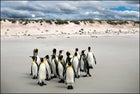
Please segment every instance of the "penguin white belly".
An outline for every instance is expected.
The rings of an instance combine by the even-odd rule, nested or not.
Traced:
[[[87,56],[88,56],[87,59],[89,66],[92,66],[93,68],[93,61],[94,63],[93,55],[90,51]]]
[[[67,84],[71,84],[74,83],[74,72],[72,68],[71,69],[67,69],[66,74],[66,82]]]
[[[37,64],[39,65],[41,61],[40,62],[40,58],[41,57],[37,56]]]
[[[81,68],[79,69],[84,70],[84,64],[83,57],[81,57],[80,64],[81,62],[80,67]]]
[[[63,79],[63,71],[64,71],[63,67],[61,63],[59,63],[58,66],[58,72],[61,79]]]
[[[46,68],[44,63],[42,63],[39,68],[39,78],[40,80],[44,80],[46,77]]]
[[[37,76],[37,72],[38,68],[36,63],[34,63],[33,62],[32,67],[33,76]]]
[[[80,55],[77,51],[77,55],[78,59],[80,59]]]
[[[74,58],[73,60],[73,64],[72,62],[75,72],[77,73],[78,69],[78,58]]]
[[[48,60],[45,61],[46,71],[47,69],[46,74],[47,72],[49,79],[51,76],[51,70],[49,65],[47,61]]]
[[[56,74],[56,65],[53,59],[52,62],[52,68],[53,74]]]

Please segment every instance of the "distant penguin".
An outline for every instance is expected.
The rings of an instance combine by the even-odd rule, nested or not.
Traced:
[[[36,56],[32,56],[32,62],[31,67],[33,78],[33,79],[37,79],[38,68],[38,64],[36,62]]]
[[[64,83],[64,78],[65,66],[65,61],[64,63],[63,58],[62,54],[59,58],[58,63],[58,76],[60,79],[59,83]]]
[[[57,62],[55,58],[55,55],[52,55],[51,63],[52,69],[52,74],[54,75],[53,78],[56,78],[57,76]]]
[[[78,79],[80,76],[80,71],[79,60],[77,54],[78,53],[75,53],[72,61],[72,64],[74,68],[75,75]]]
[[[39,67],[39,78],[38,76],[39,82],[37,83],[41,86],[46,85],[46,83],[44,83],[44,82],[46,78],[46,67],[44,62],[44,58],[40,58],[41,60]]]
[[[96,63],[96,59],[94,55],[91,51],[91,47],[88,47],[87,60],[87,70],[88,68],[87,73],[90,77],[91,75],[89,71],[89,69],[93,69],[94,68]]]
[[[76,48],[75,50],[75,54],[76,52],[77,54],[78,59],[80,59],[80,55],[78,51],[78,48]]]
[[[47,54],[44,59],[44,61],[46,68],[46,79],[44,80],[50,80],[51,78],[51,70],[48,60],[47,62],[48,56]]]
[[[86,56],[84,52],[86,51],[84,50],[82,50],[80,58],[80,63],[79,61],[80,65],[80,71],[85,72],[86,72],[87,63],[86,65],[87,62],[86,61]]]
[[[70,61],[70,59],[69,57],[67,63],[68,61],[68,65],[66,69],[65,77],[65,81],[67,85],[67,89],[73,89],[73,84],[75,80],[75,77],[74,70]]]

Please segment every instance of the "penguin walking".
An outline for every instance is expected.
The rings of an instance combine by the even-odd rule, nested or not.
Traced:
[[[73,84],[75,80],[75,77],[74,70],[70,61],[72,60],[69,58],[67,58],[68,62],[67,60],[68,64],[67,68],[66,66],[65,80],[65,81],[67,85],[67,89],[73,89]]]
[[[79,64],[80,66],[79,61],[77,54],[78,53],[75,53],[72,61],[72,64],[74,68],[75,75],[78,79],[80,76],[80,67]]]
[[[60,56],[58,62],[58,76],[60,79],[59,83],[64,83],[64,78],[65,66],[65,62],[63,60],[63,56]]]
[[[51,69],[50,65],[48,61],[49,57],[47,54],[44,59],[44,61],[46,68],[46,79],[44,80],[50,80],[51,78]]]
[[[87,75],[91,76],[89,69],[93,69],[94,68],[96,63],[96,59],[94,55],[91,51],[91,47],[88,47],[87,60]]]
[[[38,80],[39,78],[38,84],[41,86],[46,85],[46,83],[44,83],[46,76],[46,67],[44,62],[44,58],[40,58],[41,61],[39,67],[39,73],[38,71],[39,75]]]
[[[32,60],[31,69],[33,77],[33,79],[37,79],[38,68],[38,64],[36,62],[36,56],[32,56]]]

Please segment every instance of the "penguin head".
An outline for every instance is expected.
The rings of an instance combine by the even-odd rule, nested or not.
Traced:
[[[91,51],[91,47],[89,45],[88,50],[89,51]]]
[[[48,59],[49,59],[49,55],[46,55],[45,58]]]
[[[35,56],[30,56],[34,62],[35,61],[37,60],[37,57]]]
[[[44,60],[44,58],[40,58],[40,61],[43,62]]]
[[[56,49],[54,47],[53,52],[53,54],[56,54]]]
[[[81,54],[84,54],[85,50],[83,50],[82,49]]]
[[[60,50],[59,53],[61,54],[63,51],[64,50]]]
[[[35,47],[34,51],[33,51],[35,56],[39,55],[38,54],[38,49],[36,48]]]
[[[68,50],[66,53],[67,57],[71,56],[70,55],[70,52]]]
[[[63,58],[63,57],[62,54],[59,58],[60,62]]]
[[[78,52],[78,48],[76,48],[75,51]]]

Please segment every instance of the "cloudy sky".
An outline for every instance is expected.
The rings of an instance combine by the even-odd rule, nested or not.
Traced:
[[[106,20],[133,20],[138,21],[139,19],[139,2],[134,0],[133,1],[127,0],[120,1],[104,0],[85,1],[42,1],[29,0],[25,1],[3,1],[5,0],[1,1],[1,18],[31,18],[56,19],[71,19],[69,20],[76,19],[87,19]]]

